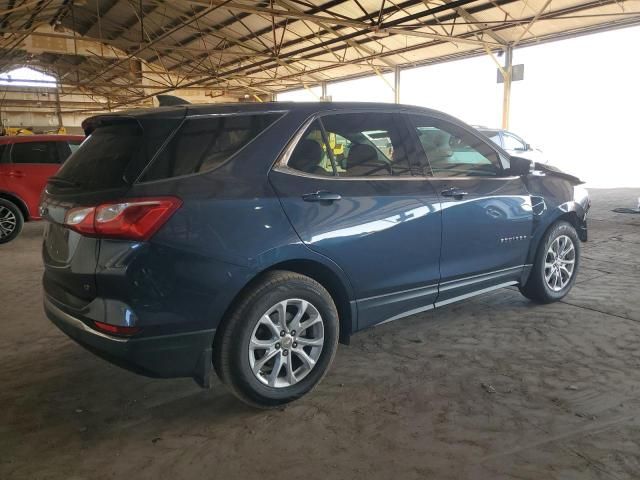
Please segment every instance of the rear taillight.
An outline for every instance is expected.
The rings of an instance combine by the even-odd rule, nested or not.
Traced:
[[[95,207],[82,207],[69,210],[65,217],[65,225],[69,228],[85,235],[114,238],[137,240],[148,240],[170,217],[181,205],[182,201],[175,197],[155,197],[151,198],[140,198],[119,202],[102,204]]]
[[[94,324],[97,329],[110,334],[126,336],[130,336],[135,334],[141,331],[141,328],[137,327],[121,326],[113,325],[101,322],[95,321]]]

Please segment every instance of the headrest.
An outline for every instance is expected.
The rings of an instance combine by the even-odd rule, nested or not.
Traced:
[[[348,169],[360,165],[370,163],[376,163],[378,160],[378,156],[375,148],[369,145],[365,144],[356,144],[350,148],[348,156]]]
[[[323,156],[323,150],[319,143],[311,139],[304,139],[297,145],[289,162],[291,167],[304,172],[311,173],[317,168]]]

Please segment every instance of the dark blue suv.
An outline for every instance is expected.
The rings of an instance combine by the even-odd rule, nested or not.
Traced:
[[[411,106],[355,103],[268,103],[169,107],[96,116],[83,122],[88,137],[47,186],[40,209],[48,223],[43,241],[45,305],[46,314],[65,333],[96,354],[144,374],[164,377],[189,376],[208,386],[213,370],[241,399],[256,406],[275,406],[294,400],[312,389],[329,369],[339,341],[347,344],[353,332],[506,286],[517,285],[525,296],[542,303],[563,298],[575,282],[580,259],[580,241],[586,241],[587,194],[576,177],[509,155],[473,129],[446,114]]]

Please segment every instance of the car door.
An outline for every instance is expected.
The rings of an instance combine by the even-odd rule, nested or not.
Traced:
[[[50,141],[30,141],[13,143],[10,154],[10,162],[11,190],[28,205],[31,218],[39,217],[37,209],[40,197],[49,177],[53,176],[60,167],[60,156],[56,142]]]
[[[430,184],[415,168],[415,143],[409,139],[410,132],[396,113],[366,111],[325,114],[307,123],[270,174],[270,181],[280,198],[285,212],[301,239],[308,248],[333,260],[348,275],[357,298],[359,328],[430,308],[437,295],[441,226],[437,195]]]
[[[434,190],[440,195],[442,212],[442,248],[440,262],[441,277],[437,305],[444,304],[483,290],[516,283],[521,276],[529,247],[532,230],[532,215],[530,195],[520,177],[510,175],[504,170],[499,153],[479,134],[451,120],[424,115],[411,115],[410,120],[420,145],[424,161],[428,166]]]

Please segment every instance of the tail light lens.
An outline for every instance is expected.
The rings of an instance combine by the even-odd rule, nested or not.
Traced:
[[[97,329],[110,334],[125,336],[130,336],[135,334],[141,331],[141,328],[138,327],[122,326],[113,325],[101,322],[95,321],[94,324]]]
[[[68,211],[65,218],[65,225],[71,229],[88,236],[94,236],[147,241],[171,216],[181,205],[182,201],[175,197],[154,197],[148,198],[129,199],[125,202],[106,203],[93,207],[85,207],[75,208]]]

